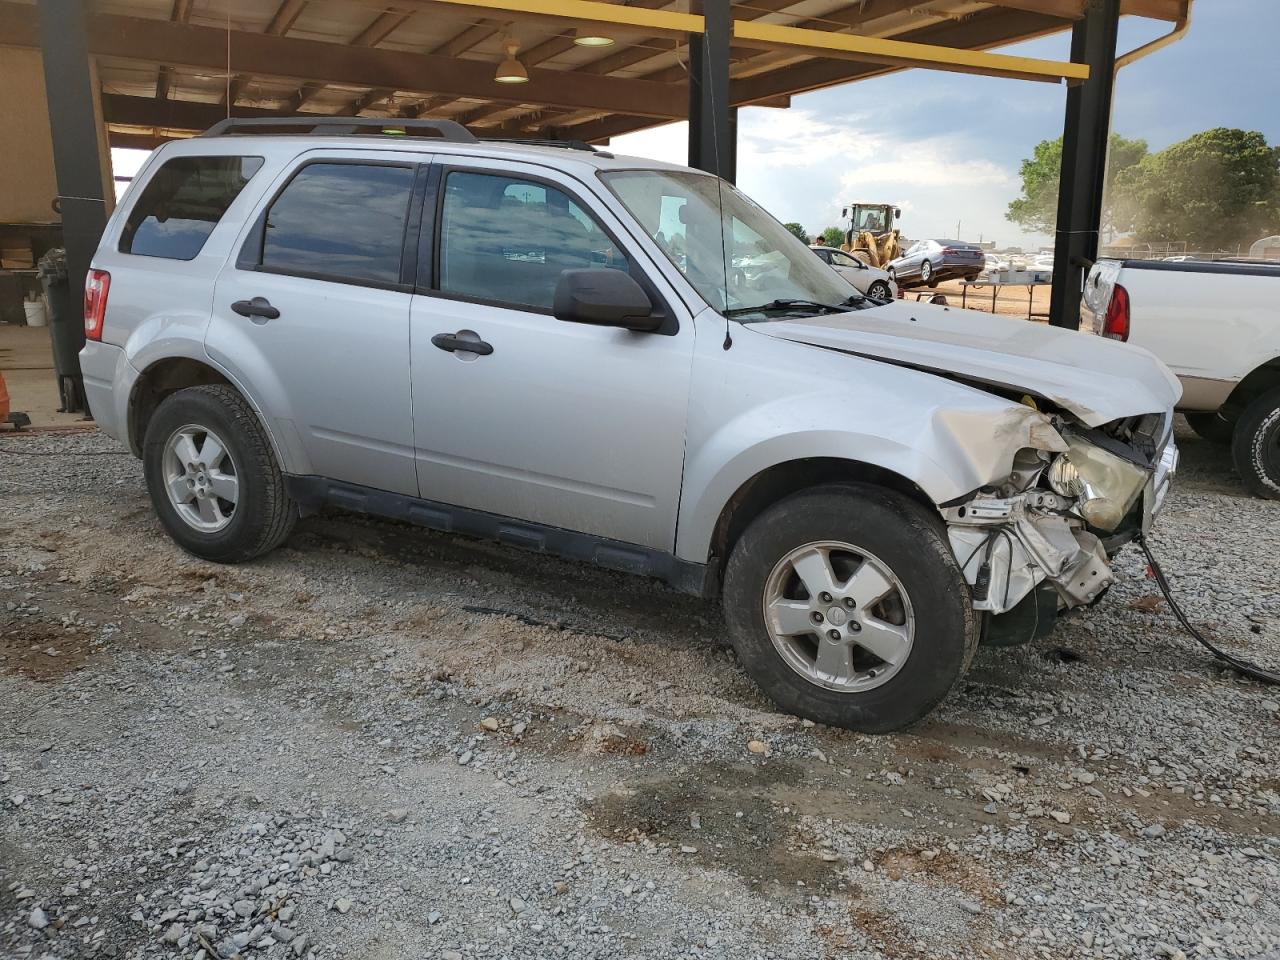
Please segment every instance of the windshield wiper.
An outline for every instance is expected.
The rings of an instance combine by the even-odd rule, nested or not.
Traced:
[[[778,312],[797,310],[816,310],[826,312],[847,312],[856,301],[853,296],[844,302],[836,305],[801,299],[781,298],[762,304],[754,306],[733,308],[722,311],[722,316],[731,317],[748,314]]]

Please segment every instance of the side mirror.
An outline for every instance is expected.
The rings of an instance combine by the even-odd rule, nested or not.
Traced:
[[[661,325],[662,317],[654,314],[654,308],[648,296],[637,282],[625,271],[609,268],[568,269],[561,273],[554,292],[553,314],[558,320],[602,326],[618,327],[636,331],[654,331]]]
[[[843,207],[841,213],[841,218],[847,218],[848,214],[848,207]]]

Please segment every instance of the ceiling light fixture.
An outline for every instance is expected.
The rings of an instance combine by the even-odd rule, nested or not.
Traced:
[[[614,39],[610,37],[587,32],[580,28],[573,30],[573,42],[577,45],[588,47],[606,47],[614,44]]]
[[[507,56],[499,65],[495,74],[495,81],[500,83],[515,84],[529,82],[528,72],[516,57],[519,47],[519,42],[511,39],[504,39],[503,46]]]

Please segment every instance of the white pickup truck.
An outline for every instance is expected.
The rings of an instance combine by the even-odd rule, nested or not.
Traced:
[[[1231,446],[1234,462],[1247,488],[1258,496],[1280,500],[1280,263],[1247,262],[1099,260],[1086,279],[1080,329],[1144,347],[1165,363],[1180,380],[1183,392],[1178,408],[1201,437]]]

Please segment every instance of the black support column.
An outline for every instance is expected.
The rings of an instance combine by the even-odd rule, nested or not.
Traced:
[[[1084,17],[1074,24],[1070,59],[1090,65],[1090,79],[1068,89],[1056,230],[1053,280],[1049,321],[1056,326],[1077,328],[1083,283],[1089,264],[1097,258],[1113,94],[1120,0],[1088,0]]]
[[[54,159],[72,303],[79,304],[88,267],[105,226],[107,215],[104,179],[95,108],[95,93],[86,35],[87,4],[82,0],[38,0],[40,40]]]
[[[730,0],[693,0],[692,11],[705,17],[705,33],[689,35],[689,134],[688,165],[717,175],[732,181],[735,175],[736,157],[736,112],[731,109],[729,98],[729,57],[731,26]]]

